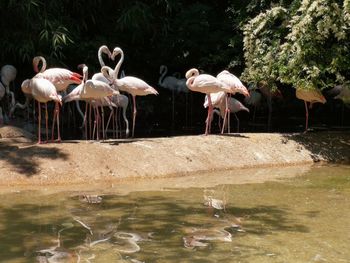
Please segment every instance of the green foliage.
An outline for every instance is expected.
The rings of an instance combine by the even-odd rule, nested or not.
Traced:
[[[255,83],[262,81],[269,83],[269,88],[274,88],[279,82],[291,85],[296,88],[309,89],[322,89],[339,84],[347,85],[349,78],[349,61],[345,58],[349,57],[349,1],[323,0],[297,0],[285,8],[278,6],[261,13],[251,20],[244,28],[244,46],[246,65],[244,76],[245,80]]]

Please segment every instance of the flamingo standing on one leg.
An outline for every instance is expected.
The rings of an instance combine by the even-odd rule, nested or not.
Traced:
[[[55,109],[53,118],[53,129],[54,127],[55,119],[57,118],[58,141],[61,141],[59,125],[59,108],[58,104],[61,104],[62,102],[61,96],[57,94],[55,86],[49,81],[45,79],[37,78],[31,78],[33,79],[28,79],[23,82],[21,87],[23,92],[28,94],[32,94],[33,98],[38,101],[38,144],[42,143],[41,138],[41,110],[40,103],[45,103],[45,107],[46,131],[46,141],[48,141],[48,121],[47,102],[52,100],[55,101]],[[54,129],[52,131],[52,141],[53,139],[53,135]]]
[[[229,89],[225,87],[225,84],[220,81],[216,78],[215,77],[208,74],[199,74],[198,70],[194,68],[193,68],[189,70],[188,70],[185,75],[187,79],[186,84],[189,89],[196,92],[200,92],[209,95],[210,93],[214,93],[222,91],[229,92],[231,91]],[[210,132],[210,126],[213,107],[210,96],[208,96],[208,113],[206,121],[206,124],[205,135],[208,135]]]
[[[305,132],[307,132],[308,128],[308,106],[307,104],[309,101],[310,105],[310,109],[311,109],[313,104],[316,103],[322,103],[322,104],[326,103],[326,99],[325,98],[319,90],[313,89],[309,90],[301,89],[297,89],[296,92],[296,97],[299,99],[303,100],[305,105],[305,114],[306,118],[305,127]]]
[[[230,93],[234,95],[235,93],[239,93],[244,95],[245,97],[249,97],[250,95],[247,89],[237,77],[228,71],[224,70],[217,75],[217,79],[223,83],[229,88],[231,92]],[[226,119],[227,119],[228,126],[227,124],[228,129],[228,133],[230,133],[230,110],[228,106],[228,95],[226,95],[226,108],[223,123],[223,128],[221,132],[223,134],[226,123]]]

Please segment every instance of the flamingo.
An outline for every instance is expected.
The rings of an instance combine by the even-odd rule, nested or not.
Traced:
[[[34,70],[37,74],[34,76],[37,78],[43,78],[48,80],[52,82],[58,92],[66,90],[69,85],[72,84],[79,84],[83,81],[81,80],[82,76],[79,73],[73,72],[69,70],[62,68],[52,68],[46,69],[46,61],[44,57],[40,56],[37,56],[33,58],[33,66]],[[40,72],[38,68],[40,61],[42,62],[42,66],[40,70]]]
[[[235,93],[239,93],[244,95],[245,97],[249,97],[250,95],[247,89],[237,77],[233,74],[226,70],[224,70],[217,75],[217,79],[223,83],[229,88],[231,92],[230,93],[234,95]],[[230,133],[230,110],[228,104],[228,97],[226,94],[226,108],[224,117],[223,126],[221,133],[223,134],[226,123],[226,119],[227,117],[228,129],[228,133]]]
[[[119,53],[121,57],[114,71],[114,75],[110,77],[111,68],[107,66],[102,67],[101,71],[105,77],[110,79],[116,87],[120,90],[128,93],[132,95],[133,101],[133,118],[132,137],[134,137],[134,133],[136,117],[137,112],[136,105],[136,96],[144,96],[152,94],[158,95],[157,90],[152,87],[144,81],[136,77],[130,76],[125,76],[124,78],[118,79],[118,75],[120,67],[124,59],[124,52],[120,49]],[[113,50],[112,57],[113,57],[114,52]]]
[[[186,72],[186,77],[187,79],[186,84],[189,89],[195,92],[200,92],[208,95],[211,93],[216,93],[222,91],[231,92],[229,88],[223,83],[213,76],[208,74],[199,74],[198,69],[192,68]],[[206,123],[205,135],[208,135],[210,132],[211,114],[212,115],[213,108],[210,95],[208,97],[208,113]]]
[[[16,77],[17,73],[17,71],[15,67],[11,65],[5,65],[1,68],[0,83],[0,101],[2,105],[0,105],[0,125],[3,121],[3,115],[2,110],[9,110],[9,116],[11,116],[11,113],[12,109],[15,105],[16,104],[14,94],[10,89],[10,83],[14,81]],[[11,97],[9,101],[5,94]],[[5,116],[7,116],[7,112],[5,112]]]
[[[325,98],[319,90],[313,89],[308,90],[302,89],[296,89],[296,97],[299,99],[303,100],[305,105],[305,114],[306,118],[305,127],[305,131],[303,132],[307,132],[308,128],[308,106],[307,104],[309,101],[310,105],[310,109],[311,109],[313,104],[316,103],[320,103],[324,104],[326,103],[326,99]]]
[[[63,98],[64,102],[69,102],[73,100],[84,100],[87,102],[94,100],[102,99],[102,98],[111,96],[119,94],[119,92],[111,88],[109,84],[99,80],[87,80],[88,76],[88,67],[83,64],[78,66],[83,68],[83,82],[79,85],[70,93]],[[94,107],[97,120],[100,118],[98,108]],[[86,123],[87,103],[84,117],[85,129],[87,129]],[[93,104],[97,105],[96,103]],[[87,131],[86,134],[87,136]]]
[[[178,72],[174,73],[173,76],[165,76],[168,72],[168,70],[167,66],[161,64],[160,69],[160,76],[158,81],[158,85],[163,88],[170,90],[172,94],[172,129],[174,129],[175,115],[175,92],[178,93],[182,92],[186,93],[186,114],[187,112],[187,94],[189,90],[186,85],[186,79],[181,79],[180,77],[180,73]],[[186,116],[186,121],[187,119],[187,114]]]
[[[239,120],[236,114],[236,112],[243,111],[241,110],[249,112],[249,109],[244,106],[240,101],[236,99],[231,97],[227,99],[227,94],[222,91],[217,93],[212,93],[210,94],[213,107],[220,109],[218,110],[214,109],[213,112],[217,114],[222,117],[221,118],[225,119],[227,116],[226,117],[227,107],[229,111],[229,112],[233,112],[237,121],[238,125],[237,126],[237,132],[239,132]],[[205,99],[204,108],[208,107],[208,96],[206,96]],[[225,125],[225,122],[222,124]]]
[[[31,94],[38,103],[38,143],[40,144],[42,143],[41,138],[41,110],[40,103],[45,103],[45,108],[46,130],[46,143],[48,140],[48,121],[47,102],[52,100],[55,101],[55,107],[53,119],[52,132],[52,136],[51,140],[53,141],[54,129],[54,124],[57,117],[57,123],[58,137],[57,141],[59,142],[61,141],[59,125],[59,105],[57,104],[62,104],[62,99],[61,95],[58,95],[55,86],[49,81],[45,79],[35,77],[31,79],[24,80],[21,86],[23,92],[27,94]]]
[[[123,118],[125,122],[126,126],[126,137],[130,136],[129,135],[129,124],[128,120],[126,116],[126,112],[129,101],[128,97],[122,94],[117,94],[119,95],[114,95],[109,98],[113,104],[114,105],[111,105],[117,109],[118,107],[122,108],[122,112]],[[108,127],[110,119],[114,112],[113,108],[112,111],[109,117],[107,124],[106,131],[108,128]],[[116,118],[116,123],[118,123],[118,117],[116,114],[115,120]]]

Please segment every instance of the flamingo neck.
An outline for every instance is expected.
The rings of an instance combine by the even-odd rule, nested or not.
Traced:
[[[160,75],[161,73],[158,83],[161,86],[163,86],[164,82],[165,75],[167,74],[168,70],[167,66],[163,65],[160,68]]]
[[[124,59],[124,54],[122,50],[121,49],[120,54],[121,56],[114,70],[114,78],[117,79],[118,79],[118,77],[119,71]]]
[[[189,78],[188,78],[186,82],[186,84],[189,89],[192,89],[193,88],[193,84],[195,77],[194,76]]]
[[[101,46],[98,51],[98,59],[101,67],[105,66],[105,64],[102,57],[102,53],[103,51]]]

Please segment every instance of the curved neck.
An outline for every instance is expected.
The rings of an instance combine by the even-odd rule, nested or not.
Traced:
[[[45,58],[41,56],[38,56],[33,66],[34,67],[34,71],[37,73],[41,73],[45,71],[46,70],[46,66],[47,66]],[[38,66],[41,60],[42,64],[42,66],[40,70],[40,72]]]
[[[103,47],[100,47],[98,51],[98,59],[101,67],[105,66],[105,64],[102,57]]]
[[[124,54],[122,50],[120,50],[119,54],[121,55],[120,59],[117,64],[114,70],[114,79],[118,79],[118,76],[121,65],[123,62],[124,58]]]
[[[161,65],[160,68],[160,76],[158,82],[159,85],[162,86],[163,86],[164,79],[166,74],[167,74],[168,71],[167,66],[163,65]]]

